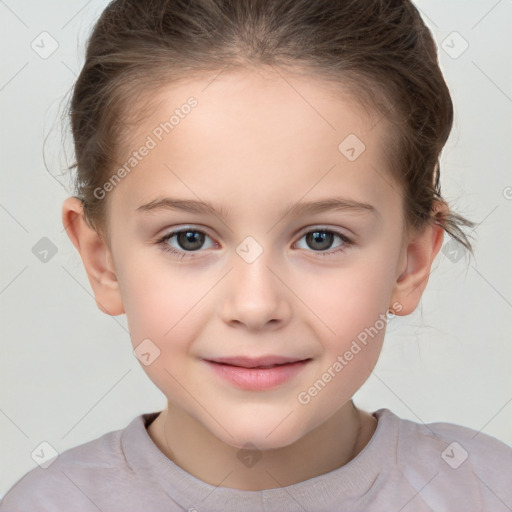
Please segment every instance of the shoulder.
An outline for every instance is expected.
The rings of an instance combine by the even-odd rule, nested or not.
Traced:
[[[106,433],[100,437],[60,453],[53,459],[31,470],[15,483],[0,502],[0,512],[37,510],[50,512],[66,510],[72,504],[73,510],[79,512],[93,510],[97,510],[96,498],[104,500],[105,482],[108,482],[109,488],[123,486],[130,487],[130,483],[125,480],[129,469],[121,445],[121,439],[124,431],[138,422],[142,421],[142,415],[135,418],[126,428]]]
[[[465,469],[485,467],[485,468],[501,466],[505,469],[511,469],[512,459],[512,448],[494,437],[479,431],[457,424],[441,422],[429,423],[422,423],[398,418],[399,437],[403,444],[402,449],[407,446],[407,450],[401,453],[401,457],[408,457],[413,454],[429,454],[445,462],[447,466],[453,469],[465,467]]]
[[[432,423],[421,423],[400,418],[387,409],[381,409],[377,413],[396,425],[397,436],[396,455],[396,464],[410,484],[419,491],[425,486],[425,491],[421,491],[422,496],[429,496],[429,487],[433,493],[448,495],[454,500],[454,504],[471,503],[471,510],[509,510],[512,505],[512,448],[503,442],[487,434],[456,424],[440,422]]]

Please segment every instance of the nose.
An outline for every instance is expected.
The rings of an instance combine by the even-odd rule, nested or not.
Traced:
[[[291,293],[283,281],[285,281],[273,267],[270,250],[265,250],[253,261],[247,261],[235,253],[232,260],[233,268],[225,280],[220,307],[221,314],[223,321],[233,326],[243,326],[250,330],[258,330],[282,328],[289,320],[291,312],[291,306],[289,301]]]

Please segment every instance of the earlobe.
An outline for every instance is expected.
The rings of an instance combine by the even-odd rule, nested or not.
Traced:
[[[115,316],[124,313],[124,309],[111,251],[104,240],[87,222],[84,215],[82,202],[77,197],[69,197],[64,201],[62,209],[62,222],[71,241],[79,253],[85,268],[95,297],[96,303],[100,310],[109,315]]]
[[[404,255],[401,261],[402,265],[398,272],[392,296],[391,303],[396,302],[400,303],[402,308],[398,314],[402,316],[408,315],[414,311],[419,303],[429,278],[433,261],[440,249],[443,241],[444,231],[442,227],[436,223],[432,222],[424,227],[421,231],[412,236],[404,250]]]

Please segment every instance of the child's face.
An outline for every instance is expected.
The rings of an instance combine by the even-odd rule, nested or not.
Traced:
[[[236,447],[251,442],[263,449],[289,445],[325,421],[351,398],[369,376],[377,361],[384,335],[383,320],[390,306],[410,312],[416,304],[409,304],[400,289],[399,278],[407,267],[401,195],[385,170],[382,138],[386,123],[368,119],[352,99],[335,96],[313,79],[246,74],[221,75],[205,88],[210,79],[173,86],[159,96],[163,103],[146,117],[131,141],[130,152],[148,143],[148,135],[157,144],[108,195],[113,268],[118,278],[120,303],[126,313],[134,348],[148,338],[161,352],[144,370],[175,407],[180,407],[222,441]],[[243,370],[249,389],[220,375],[221,365],[205,361],[231,357],[257,358],[265,356],[282,356],[291,360],[308,360],[272,387],[264,376],[259,384]],[[165,209],[146,211],[140,206],[164,198],[208,202],[227,215]],[[335,198],[372,206],[285,215],[288,206],[325,200]],[[192,96],[197,99],[197,107],[182,110],[174,130],[157,138],[154,131]],[[352,162],[337,147],[354,133],[367,148]],[[185,228],[206,232],[177,236],[159,245],[155,241],[172,231]],[[327,235],[304,235],[304,231],[328,230]],[[165,251],[165,244],[182,253],[183,258]],[[347,246],[336,232],[353,241]],[[149,343],[147,349],[153,358],[156,349]],[[324,257],[322,252],[339,250]]]

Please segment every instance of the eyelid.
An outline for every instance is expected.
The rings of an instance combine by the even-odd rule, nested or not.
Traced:
[[[339,238],[342,242],[340,246],[334,249],[323,251],[307,251],[315,255],[314,258],[327,258],[336,256],[337,254],[344,253],[349,249],[356,245],[352,237],[349,237],[339,230],[341,228],[332,228],[327,226],[315,225],[311,225],[301,229],[298,234],[298,240],[292,245],[295,245],[306,235],[313,232],[328,232]],[[166,246],[161,249],[181,259],[192,259],[202,257],[204,253],[209,253],[205,250],[190,251],[182,250],[177,250],[167,243],[169,240],[180,233],[188,230],[197,232],[203,234],[212,240],[218,246],[214,238],[209,235],[206,230],[198,226],[186,225],[188,226],[175,227],[159,238],[155,243],[158,246]]]
[[[298,235],[303,236],[313,231],[327,231],[332,232],[339,235],[351,240],[351,235],[345,234],[344,231],[348,231],[352,233],[351,231],[345,228],[337,227],[333,227],[325,225],[319,224],[314,224],[300,230],[299,229]]]
[[[169,237],[174,234],[174,235],[187,230],[194,231],[202,233],[206,235],[212,239],[214,239],[207,228],[199,225],[185,224],[185,225],[169,228],[161,235],[157,236],[158,239]]]
[[[209,234],[207,229],[199,226],[193,225],[185,225],[183,226],[179,226],[171,229],[166,232],[157,238],[156,243],[167,241],[180,233],[188,230],[200,233],[211,239],[216,245],[220,245],[215,241],[215,238]],[[200,251],[195,251],[195,252],[204,252],[204,250]],[[190,255],[194,252],[190,250]]]
[[[353,242],[356,234],[347,228],[333,227],[320,224],[312,224],[299,230],[294,236],[294,238],[299,236],[301,237],[313,231],[329,231],[339,235]],[[158,241],[187,230],[196,231],[206,235],[214,241],[214,237],[209,233],[208,228],[199,225],[184,225],[171,228],[160,236],[157,236]],[[346,234],[342,231],[347,231],[351,234]]]

